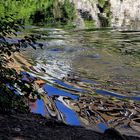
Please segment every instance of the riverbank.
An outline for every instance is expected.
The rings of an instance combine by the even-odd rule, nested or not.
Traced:
[[[55,120],[53,119],[47,119],[41,116],[42,115],[33,114],[29,113],[31,114],[16,114],[12,115],[8,114],[9,115],[0,114],[0,127],[1,125],[0,134],[0,139],[3,140],[39,140],[37,139],[44,140],[70,140],[78,140],[76,139],[85,140],[103,140],[101,139],[107,140],[111,139],[116,140],[140,140],[140,138],[136,137],[127,136],[123,135],[123,136],[118,132],[112,129],[105,132],[104,134],[98,133],[94,131],[86,129],[82,127],[70,126],[63,123]]]

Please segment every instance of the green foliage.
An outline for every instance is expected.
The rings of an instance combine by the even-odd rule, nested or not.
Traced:
[[[92,20],[84,20],[85,26],[85,27],[89,29],[95,27],[95,22]]]
[[[75,13],[75,9],[73,4],[68,1],[70,0],[65,0],[64,3],[57,0],[18,0],[20,1],[14,0],[1,0],[0,3],[0,10],[1,14],[0,17],[5,17],[5,16],[13,14],[13,18],[16,19],[22,19],[22,21],[28,24],[28,22],[33,23],[42,22],[46,23],[61,22],[68,22],[74,19],[76,14]],[[40,21],[39,19],[40,17]]]
[[[101,26],[104,27],[110,26],[111,17],[111,13],[110,6],[111,6],[109,0],[98,0],[98,7],[100,11],[100,14],[98,15],[101,23]]]
[[[72,21],[75,17],[76,15],[76,10],[73,3],[69,3],[71,2],[69,0],[65,0],[64,3],[63,7],[64,11],[63,9],[64,15],[67,19],[68,19]]]
[[[47,7],[47,8],[45,7],[38,9],[32,17],[32,18],[34,22],[39,21],[37,20],[39,16],[40,17],[39,19],[42,19],[43,22],[49,24],[53,25],[64,24],[69,24],[69,22],[72,22],[75,17],[76,14],[74,5],[73,4],[68,1],[70,0],[65,0],[63,4],[63,2],[59,2],[58,0],[52,0]]]
[[[105,3],[109,0],[98,0],[98,3],[101,8],[104,8]]]
[[[9,88],[5,86],[5,85],[1,83],[0,86],[1,84],[0,93],[0,113],[13,113],[17,112],[24,113],[29,111],[29,109],[26,103],[25,98],[21,97],[23,96],[17,96],[16,93],[15,95],[13,91],[9,90]]]
[[[0,112],[14,112],[12,111],[24,112],[28,111],[27,103],[26,105],[24,101],[26,95],[26,97],[27,97],[31,95],[34,96],[38,96],[38,93],[35,91],[33,86],[32,83],[23,83],[22,79],[22,75],[16,72],[16,70],[7,66],[7,63],[14,60],[8,58],[9,55],[10,57],[12,53],[19,52],[20,50],[20,48],[25,48],[29,46],[30,46],[35,49],[36,49],[36,45],[42,47],[42,45],[36,42],[39,37],[36,35],[37,36],[32,35],[26,36],[22,39],[20,39],[16,42],[11,43],[7,40],[9,39],[13,39],[10,37],[14,35],[16,36],[17,35],[16,32],[23,28],[20,24],[20,21],[12,20],[14,19],[9,16],[5,16],[5,18],[1,17],[0,20]],[[24,92],[24,96],[22,99],[20,95],[16,95],[17,91],[16,92],[17,87],[23,94]]]

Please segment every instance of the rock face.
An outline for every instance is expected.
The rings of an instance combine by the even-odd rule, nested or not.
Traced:
[[[94,1],[90,0],[72,0],[70,1],[74,3],[76,8],[78,12],[77,14],[79,19],[81,19],[81,18],[83,14],[82,13],[88,13],[92,18],[95,22],[95,26],[98,27],[100,26],[100,22],[98,17],[99,9],[97,8],[97,4],[96,0],[95,1],[93,0]],[[84,15],[87,16],[86,14]]]
[[[115,27],[124,27],[134,29],[139,29],[140,27],[140,0],[70,0],[75,4],[76,10],[77,8],[78,14],[76,14],[80,17],[81,15],[79,11],[84,12],[82,13],[86,12],[91,15],[92,18],[95,22],[95,26],[98,27],[102,26],[102,22],[104,22],[105,21],[101,21],[100,15],[105,19],[106,19],[110,22],[110,26]],[[109,5],[107,7],[106,4],[108,1]],[[106,13],[106,11],[109,11],[109,13]],[[106,16],[109,14],[110,12],[110,16]],[[101,7],[100,5],[101,3]]]
[[[120,27],[123,26],[131,28],[136,29],[140,28],[140,0],[110,0],[111,6],[112,17],[111,24],[112,26],[116,26]]]

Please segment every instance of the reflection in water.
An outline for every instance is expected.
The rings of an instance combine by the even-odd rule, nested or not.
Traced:
[[[71,125],[80,125],[80,122],[75,112],[67,107],[61,102],[56,100],[56,102],[55,100],[56,106],[61,113],[63,114],[65,122]]]
[[[99,123],[98,125],[99,129],[103,132],[108,128],[104,123]]]
[[[54,81],[57,85],[62,86],[62,87],[67,89],[70,90],[77,92],[87,92],[84,90],[79,88],[75,88],[75,87],[67,84],[57,79],[54,79]]]
[[[140,113],[139,97],[140,85],[140,63],[139,59],[140,47],[140,42],[134,40],[139,40],[140,36],[139,32],[134,33],[132,32],[123,32],[111,30],[95,30],[69,31],[41,28],[34,27],[31,32],[36,33],[43,33],[41,42],[44,44],[44,50],[38,48],[36,51],[29,48],[23,53],[27,60],[31,61],[32,65],[26,67],[26,71],[31,75],[24,74],[23,80],[33,80],[40,93],[43,97],[41,101],[36,100],[36,108],[39,108],[40,110],[32,108],[32,111],[43,114],[44,116],[51,117],[61,120],[68,124],[75,125],[82,125],[102,132],[109,127],[113,127],[119,130],[123,133],[129,133],[137,135],[140,131],[139,123]],[[44,81],[38,82],[40,78]],[[34,79],[30,77],[36,77]]]
[[[43,115],[44,117],[46,115],[45,106],[43,100],[36,100],[35,102],[31,102],[30,100],[29,104],[31,111],[31,112]]]
[[[45,90],[49,97],[50,96],[56,95],[61,96],[65,96],[70,98],[73,99],[73,100],[78,98],[78,96],[74,95],[73,95],[70,93],[66,92],[62,90],[60,90],[52,86],[45,84],[43,88],[44,88],[44,92]]]
[[[122,99],[124,99],[124,98],[133,100],[140,101],[140,97],[134,97],[128,96],[120,95],[116,93],[110,92],[111,91],[99,90],[100,89],[96,90],[96,93],[104,95],[108,95],[114,97]]]

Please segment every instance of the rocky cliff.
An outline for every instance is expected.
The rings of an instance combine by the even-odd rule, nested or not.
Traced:
[[[110,0],[111,6],[112,17],[111,21],[111,25],[114,26],[119,26],[117,27],[123,26],[136,29],[139,28],[140,28],[140,0]]]
[[[83,19],[84,22],[86,20],[90,21],[92,17],[92,19],[94,22],[94,26],[98,27],[103,26],[121,27],[125,28],[124,27],[131,29],[136,29],[140,28],[140,0],[70,0],[74,3],[77,10],[77,13],[78,17]],[[82,20],[78,20],[79,22]]]

